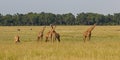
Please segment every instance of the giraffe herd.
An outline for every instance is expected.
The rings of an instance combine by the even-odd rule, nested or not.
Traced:
[[[60,34],[56,32],[55,27],[56,29],[56,25],[52,24],[50,24],[51,29],[49,30],[45,36],[46,40],[45,38],[45,42],[52,41],[50,42],[54,42],[57,38],[58,42],[60,42]],[[95,24],[86,30],[83,34],[83,40],[85,43],[88,39],[88,42],[91,38],[92,30],[95,28],[96,24],[95,22]],[[43,40],[44,32],[46,28],[46,26],[44,26],[40,32],[39,32],[37,37],[37,41],[39,41]],[[15,43],[19,43],[20,42],[20,38],[19,35],[17,35],[13,38],[15,39]],[[20,29],[16,29],[19,31],[20,31]],[[31,28],[30,30],[32,30]]]

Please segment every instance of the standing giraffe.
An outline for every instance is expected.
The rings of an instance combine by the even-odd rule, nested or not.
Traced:
[[[53,27],[53,24],[50,24],[51,28],[51,29],[46,35],[46,41],[47,43],[49,36],[52,42],[57,39],[60,43],[60,36],[58,32],[57,34],[55,30],[56,26]]]
[[[55,42],[53,41],[57,39],[59,43],[60,41],[60,37],[59,33],[55,32],[57,31],[52,31],[52,42]]]
[[[15,39],[15,43],[19,43],[20,42],[20,38],[17,34],[14,38]]]
[[[88,40],[92,39],[91,38],[91,33],[94,28],[95,28],[96,24],[96,22],[93,26],[86,30],[83,34],[84,38],[83,36],[83,39],[85,43],[88,37]]]
[[[43,34],[46,27],[45,25],[41,31],[40,31],[38,35],[37,40],[38,41],[43,39],[43,35],[45,34]]]
[[[51,29],[50,29],[48,33],[47,31],[46,38],[46,43],[48,40],[49,37],[52,41],[52,31],[54,31],[53,28],[57,26],[53,26],[53,24],[50,24]]]

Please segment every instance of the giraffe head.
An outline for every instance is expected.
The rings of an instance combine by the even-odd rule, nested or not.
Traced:
[[[50,24],[51,28],[51,32],[55,32],[56,25]]]

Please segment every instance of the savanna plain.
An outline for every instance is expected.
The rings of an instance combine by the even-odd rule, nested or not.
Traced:
[[[42,28],[44,26],[0,26],[0,60],[120,60],[120,26],[96,26],[92,32],[92,36],[91,40],[84,43],[83,38],[83,32],[85,32],[90,26],[56,26],[56,32],[60,34],[61,38],[61,42],[59,42],[56,40],[53,44],[51,41],[47,42],[45,42],[45,35],[44,38],[42,41],[37,42],[37,37],[38,33]],[[14,37],[15,35],[19,35],[20,37],[20,43],[15,43],[14,41]],[[45,30],[44,35],[50,30],[50,26],[47,26]],[[18,31],[17,30],[18,28],[22,30]],[[32,29],[32,30],[29,29],[33,28]]]

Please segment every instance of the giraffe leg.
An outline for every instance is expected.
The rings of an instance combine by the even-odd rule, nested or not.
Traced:
[[[43,35],[41,38],[41,42],[43,39]]]
[[[57,37],[57,39],[60,43],[60,37]]]
[[[56,37],[53,37],[53,43],[56,39]]]
[[[45,42],[49,41],[48,40],[48,37],[47,36]]]
[[[39,41],[40,37],[38,35],[37,41]]]
[[[89,42],[91,38],[91,34],[89,34],[88,38]]]
[[[55,36],[52,37],[52,42],[54,42],[55,38]]]
[[[51,33],[50,37],[51,41],[53,40],[52,35]]]
[[[20,40],[17,41],[20,42]]]
[[[84,41],[85,43],[86,41],[87,35],[86,37],[85,35],[83,39]]]

